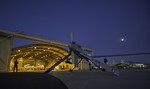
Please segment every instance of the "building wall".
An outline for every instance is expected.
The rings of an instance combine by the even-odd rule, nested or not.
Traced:
[[[0,36],[0,71],[7,72],[9,68],[9,64],[11,55],[12,43],[12,37],[4,37]]]

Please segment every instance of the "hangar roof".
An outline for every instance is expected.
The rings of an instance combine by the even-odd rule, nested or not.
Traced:
[[[65,49],[57,46],[46,44],[29,44],[31,45],[27,45],[19,47],[13,49],[12,52],[11,59],[17,59],[21,58],[25,59],[29,59],[33,60],[31,59],[36,59],[44,61],[59,59],[63,58],[64,57],[68,54],[68,51]]]

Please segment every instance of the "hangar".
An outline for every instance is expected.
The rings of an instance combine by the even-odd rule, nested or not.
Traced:
[[[18,59],[18,71],[44,71],[48,68],[49,68],[53,65],[59,60],[65,57],[68,53],[69,52],[65,49],[58,46],[56,46],[48,44],[29,44],[31,45],[27,45],[15,48],[12,50],[12,54],[11,55],[9,71],[13,71],[14,64],[14,60]],[[72,68],[73,68],[74,65],[72,64],[67,64],[64,62],[62,63],[57,67],[53,70],[68,70]]]
[[[22,72],[29,71],[44,71],[49,68],[53,65],[58,61],[65,57],[68,53],[68,51],[69,45],[67,44],[55,41],[52,41],[45,39],[24,34],[17,31],[11,31],[3,29],[0,29],[0,71],[8,72],[8,71],[12,72],[13,70],[14,64],[14,60],[17,60],[18,62],[18,71]],[[29,40],[33,41],[38,42],[37,44],[33,44],[25,45],[15,48],[12,48],[13,40],[15,37],[27,40]],[[74,67],[74,64],[67,64],[64,62],[63,62],[53,70],[68,70]],[[92,50],[91,49],[83,48],[84,50],[88,52],[92,52]],[[71,59],[71,56],[70,57]]]

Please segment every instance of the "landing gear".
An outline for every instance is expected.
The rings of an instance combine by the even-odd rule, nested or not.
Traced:
[[[73,69],[69,69],[70,72],[74,72],[72,71],[76,68],[74,67]],[[77,63],[79,64],[82,60],[82,59]]]

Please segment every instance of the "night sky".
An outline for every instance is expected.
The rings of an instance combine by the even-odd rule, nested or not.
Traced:
[[[0,0],[0,28],[7,29],[13,31],[18,30],[22,31],[26,34],[52,40],[66,43],[70,44],[70,32],[72,32],[74,41],[84,47],[94,49],[94,55],[120,54],[150,52],[150,0]],[[145,56],[121,57],[113,57],[107,59],[123,59],[132,61],[137,61],[150,62],[150,55]],[[18,39],[14,39],[14,47],[25,45],[31,43],[27,41]],[[124,40],[121,41],[122,37]]]

